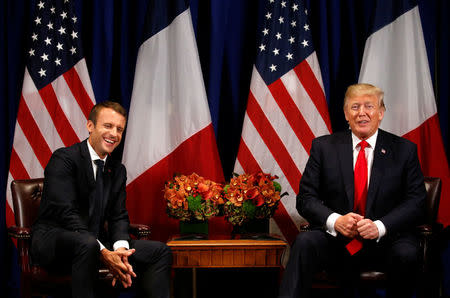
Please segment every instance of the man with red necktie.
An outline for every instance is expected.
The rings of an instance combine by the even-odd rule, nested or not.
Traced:
[[[310,297],[312,278],[315,273],[325,269],[337,271],[342,279],[344,288],[351,288],[351,284],[361,266],[386,266],[388,273],[388,297],[411,297],[419,256],[418,252],[419,244],[413,230],[422,219],[426,193],[423,176],[418,159],[416,145],[407,140],[389,133],[379,128],[386,109],[383,101],[384,93],[381,89],[369,84],[357,84],[349,86],[345,95],[344,106],[345,117],[349,124],[351,130],[317,138],[313,141],[309,159],[302,177],[297,198],[297,210],[310,224],[313,230],[300,233],[292,245],[289,259],[280,289],[279,297]]]

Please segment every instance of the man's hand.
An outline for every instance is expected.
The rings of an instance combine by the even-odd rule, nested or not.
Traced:
[[[376,239],[379,237],[379,233],[378,228],[374,222],[372,220],[368,219],[363,219],[357,222],[357,230],[360,236],[364,239]]]
[[[128,253],[131,251],[123,247],[121,247],[116,250],[116,253],[117,251],[120,255],[121,253],[122,261],[127,267],[128,268],[127,277],[129,280],[129,286],[131,286],[131,277],[136,277],[136,274],[135,274],[131,265],[128,261],[128,256],[135,252],[135,249],[132,249],[132,253]],[[115,283],[114,279],[113,282]]]
[[[101,258],[102,262],[106,265],[114,277],[112,283],[113,287],[115,285],[117,280],[121,281],[124,288],[130,287],[132,283],[132,277],[137,277],[128,261],[128,257],[134,253],[135,249],[128,250],[124,248],[120,248],[115,251],[111,251],[105,248],[101,252]]]
[[[357,223],[363,219],[361,215],[351,212],[347,214],[339,217],[338,218],[335,223],[334,227],[336,231],[340,233],[344,236],[349,238],[353,238],[358,235],[357,224]]]

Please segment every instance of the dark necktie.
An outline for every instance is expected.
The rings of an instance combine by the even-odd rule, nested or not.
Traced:
[[[360,148],[355,166],[354,173],[354,211],[359,214],[363,216],[365,215],[365,210],[367,194],[368,172],[367,161],[365,155],[365,149],[369,144],[365,141],[359,142]],[[352,255],[361,250],[362,246],[362,242],[359,238],[355,238],[348,243],[346,247],[350,254]]]
[[[93,211],[90,215],[90,230],[98,237],[101,221],[103,209],[103,171],[104,161],[99,159],[93,161],[97,165],[96,177],[96,181],[95,194],[94,199],[95,201],[93,205]]]

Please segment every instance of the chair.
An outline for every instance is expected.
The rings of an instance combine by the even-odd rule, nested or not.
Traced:
[[[422,260],[417,287],[417,297],[437,297],[439,289],[439,279],[437,275],[439,258],[437,243],[437,237],[443,226],[437,222],[437,217],[441,192],[441,182],[440,178],[429,177],[425,177],[425,184],[427,195],[425,210],[425,220],[424,224],[417,227],[417,232],[419,236],[422,253]],[[387,276],[386,272],[373,270],[368,271],[361,271],[359,275],[359,287],[365,287],[382,288],[386,286]],[[314,277],[313,288],[338,288],[338,278],[329,272],[324,271],[319,273]],[[309,230],[309,223],[301,225],[301,231],[305,231]]]
[[[43,184],[44,178],[37,178],[39,179],[17,180],[12,181],[11,186],[12,197],[15,214],[15,226],[8,227],[8,235],[17,240],[18,258],[19,265],[21,269],[20,286],[20,297],[43,296],[50,293],[54,293],[55,289],[70,287],[71,275],[58,275],[48,272],[43,268],[35,265],[31,263],[30,257],[31,227],[37,216],[42,194]],[[130,224],[130,234],[139,239],[149,239],[150,230],[148,226],[137,224]],[[100,281],[112,281],[112,276],[107,269],[103,268],[99,270]]]

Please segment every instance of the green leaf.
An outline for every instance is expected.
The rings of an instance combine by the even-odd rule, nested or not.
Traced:
[[[275,191],[281,192],[281,188],[282,189],[280,184],[278,182],[274,181],[273,182],[273,186],[274,184]]]
[[[191,196],[188,196],[187,198],[189,210],[193,212],[199,212],[201,208],[201,196],[199,195],[195,197]]]
[[[224,188],[225,189],[223,189],[225,194],[227,194],[227,192],[230,186],[228,183]]]
[[[253,219],[255,215],[256,210],[256,206],[249,200],[248,200],[243,203],[243,210],[246,215],[249,219]]]

